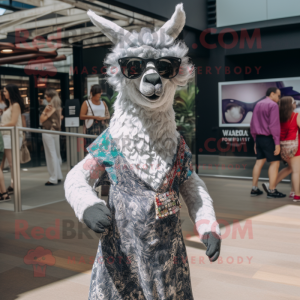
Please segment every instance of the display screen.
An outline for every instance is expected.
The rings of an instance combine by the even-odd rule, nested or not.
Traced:
[[[219,127],[249,127],[255,105],[260,101],[265,98],[266,92],[269,87],[276,87],[280,89],[282,96],[291,96],[296,100],[297,106],[296,111],[300,109],[300,77],[291,78],[271,79],[249,81],[227,82],[223,82],[219,83]]]

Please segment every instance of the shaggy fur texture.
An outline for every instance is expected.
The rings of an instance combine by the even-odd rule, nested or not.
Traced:
[[[178,132],[176,131],[175,114],[173,108],[173,101],[177,85],[184,86],[194,76],[193,67],[186,56],[188,49],[185,43],[181,41],[174,43],[174,39],[180,32],[186,19],[180,4],[176,9],[179,14],[180,22],[175,23],[177,27],[171,30],[168,26],[174,26],[176,12],[168,23],[157,31],[152,33],[149,28],[144,28],[138,33],[133,31],[126,40],[131,42],[125,43],[123,31],[120,39],[105,60],[107,67],[108,82],[119,94],[114,105],[115,112],[110,123],[110,131],[112,136],[117,142],[118,146],[138,176],[154,187],[159,183],[171,166],[172,160],[176,152]],[[126,78],[121,72],[118,59],[131,56],[149,58],[156,58],[170,56],[182,58],[179,74],[171,80],[162,78],[162,85],[154,86],[143,81],[144,76],[156,72],[154,65],[149,64],[144,74],[140,78],[132,80]],[[155,94],[161,97],[155,102],[147,100],[143,95],[150,95]],[[170,31],[174,36],[169,36]],[[115,35],[113,41],[117,40]]]

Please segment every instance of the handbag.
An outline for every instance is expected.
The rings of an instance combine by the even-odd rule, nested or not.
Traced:
[[[280,141],[281,153],[281,158],[285,161],[286,161],[294,157],[298,150],[298,130],[297,128],[296,138],[293,140]],[[297,114],[295,114],[293,118],[290,122],[292,122],[292,121]]]
[[[93,121],[92,125],[88,128],[85,129],[85,133],[94,134],[99,135],[100,134],[99,129],[102,133],[107,127],[104,121],[93,120]],[[88,100],[87,102],[91,110],[93,116],[95,116],[92,108]]]
[[[29,162],[31,159],[30,153],[27,147],[27,143],[26,141],[25,134],[23,131],[23,139],[20,151],[20,163],[23,164]]]
[[[60,131],[61,129],[61,121],[60,116],[55,110],[42,124],[43,129],[55,131]]]

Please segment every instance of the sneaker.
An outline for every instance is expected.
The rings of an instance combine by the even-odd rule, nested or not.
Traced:
[[[265,192],[268,193],[269,191],[269,183],[263,183],[262,186]]]
[[[300,196],[294,195],[293,201],[296,202],[300,202]]]
[[[295,193],[294,192],[290,192],[289,198],[294,199]]]
[[[256,190],[252,189],[250,195],[251,197],[255,197],[263,194],[263,193],[258,187]]]
[[[269,192],[267,194],[267,198],[282,198],[286,197],[286,195],[277,191],[277,189],[275,189],[273,193]]]

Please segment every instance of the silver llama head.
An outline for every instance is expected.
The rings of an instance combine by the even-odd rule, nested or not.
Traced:
[[[123,97],[148,110],[158,109],[162,111],[168,110],[172,106],[175,92],[178,85],[182,86],[186,85],[189,79],[194,76],[193,67],[186,56],[188,49],[184,42],[174,42],[184,27],[186,17],[183,8],[183,4],[178,4],[175,11],[170,20],[165,23],[159,30],[153,32],[148,28],[142,28],[140,32],[130,32],[122,28],[113,22],[97,15],[93,11],[88,11],[89,16],[94,25],[98,27],[115,45],[110,54],[109,53],[104,62],[107,66],[108,83],[113,86],[115,90],[119,91],[123,95],[118,100],[122,101]],[[144,71],[138,78],[132,79],[126,78],[122,73],[119,60],[128,57],[140,57],[144,59],[157,59],[163,57],[173,57],[178,58],[180,65],[178,74],[174,77],[169,79],[160,76],[158,70],[155,66],[153,60],[146,61],[144,65]],[[134,67],[141,66],[138,62],[133,62]]]

